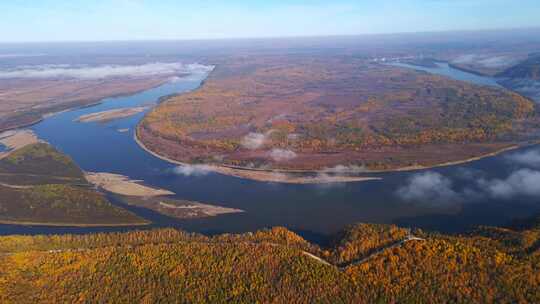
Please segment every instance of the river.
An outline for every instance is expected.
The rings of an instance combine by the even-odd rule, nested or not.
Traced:
[[[469,82],[480,85],[492,86],[495,87],[502,88],[495,78],[491,77],[477,75],[451,67],[448,63],[444,62],[435,62],[435,67],[429,67],[409,64],[403,63],[392,63],[393,66],[409,68],[413,69],[443,76],[458,80]]]
[[[535,150],[530,148],[461,165],[413,172],[399,172],[370,175],[382,177],[383,180],[331,185],[296,185],[259,182],[212,173],[204,175],[185,176],[174,173],[175,166],[150,155],[141,149],[133,139],[134,128],[147,112],[106,123],[78,123],[73,120],[84,114],[113,109],[143,105],[156,102],[160,97],[175,93],[181,93],[196,89],[207,76],[203,74],[197,74],[130,96],[103,99],[100,104],[90,107],[68,111],[49,117],[32,128],[39,136],[73,158],[86,171],[118,173],[154,186],[170,190],[176,193],[178,198],[245,210],[247,212],[193,220],[178,220],[159,215],[149,210],[124,206],[142,216],[153,221],[152,227],[175,227],[201,233],[243,232],[274,226],[284,226],[299,233],[308,239],[316,241],[341,229],[346,225],[359,222],[380,223],[390,223],[445,232],[462,232],[476,225],[503,225],[516,218],[529,216],[540,211],[540,204],[536,195],[517,193],[507,197],[495,197],[484,191],[499,181],[507,181],[512,174],[526,167],[511,161],[508,155]],[[109,228],[41,227],[8,225],[0,225],[0,234],[83,233],[102,231],[122,231],[136,227]],[[435,69],[429,68],[429,72],[484,85],[494,85],[484,77],[477,82],[479,76],[456,70],[445,64]],[[414,194],[421,194],[413,199],[403,193]],[[428,70],[422,66],[414,69]],[[118,132],[127,128],[129,132]]]

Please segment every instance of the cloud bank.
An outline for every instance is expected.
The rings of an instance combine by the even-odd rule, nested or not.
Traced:
[[[262,147],[268,142],[269,138],[271,135],[275,130],[271,129],[264,133],[251,132],[245,136],[244,137],[241,142],[242,147],[243,147],[250,150],[254,150],[258,149]]]
[[[262,133],[255,133],[251,132],[242,139],[241,145],[245,148],[250,150],[254,150],[262,147],[266,141],[268,136]]]
[[[526,166],[512,172],[504,178],[485,178],[485,172],[478,170],[472,170],[464,168],[456,171],[453,175],[454,180],[437,172],[429,171],[412,175],[405,185],[399,187],[395,193],[398,197],[405,201],[413,201],[429,203],[442,203],[454,201],[469,202],[488,199],[507,200],[519,197],[536,197],[540,198],[540,170],[530,168],[540,168],[540,150],[531,150],[512,154],[506,157],[506,159],[518,165]],[[453,181],[459,181],[466,185],[457,191]]]
[[[491,68],[499,68],[509,66],[518,62],[514,59],[506,56],[490,56],[474,54],[468,54],[458,57],[451,62],[458,64],[476,64],[484,67]]]
[[[93,79],[99,79],[111,77],[123,77],[127,76],[134,77],[142,77],[162,75],[197,74],[206,73],[211,71],[214,67],[198,64],[164,63],[150,63],[139,65],[113,65],[91,66],[52,65],[29,66],[6,70],[0,70],[0,79],[17,78],[28,78],[33,79],[56,78]]]
[[[504,78],[499,80],[500,83],[506,86],[510,86],[516,91],[532,99],[537,103],[540,103],[540,82],[533,79],[514,79]]]
[[[529,151],[517,153],[514,153],[508,156],[507,157],[508,160],[520,165],[536,168],[540,168],[540,150],[529,150]]]
[[[279,161],[277,162],[283,161],[287,161],[293,159],[297,157],[297,155],[294,151],[282,149],[273,149],[269,152],[269,156],[275,161]]]
[[[36,57],[45,56],[45,54],[40,54],[14,53],[9,53],[7,54],[0,54],[0,59],[7,58],[12,58],[29,57]]]
[[[207,165],[183,165],[176,167],[172,170],[175,174],[189,177],[193,177],[204,176],[212,172],[211,167]]]
[[[497,179],[489,181],[481,180],[479,183],[491,197],[498,199],[507,199],[518,196],[523,196],[540,197],[540,172],[528,169],[522,169],[513,173],[507,178],[503,180]]]
[[[363,166],[351,165],[347,166],[343,165],[337,165],[337,166],[323,169],[323,172],[328,173],[344,174],[349,173],[361,173],[368,172],[367,168]]]
[[[435,204],[447,203],[460,197],[452,188],[452,181],[440,174],[435,172],[426,172],[419,174],[413,175],[408,181],[406,185],[401,187],[397,190],[397,195],[406,201],[414,201],[429,202]]]

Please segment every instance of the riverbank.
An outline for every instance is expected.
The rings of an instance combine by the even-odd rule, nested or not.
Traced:
[[[343,183],[382,180],[380,177],[360,177],[348,176],[330,175],[328,171],[323,170],[317,171],[285,170],[268,170],[239,167],[220,166],[212,165],[204,165],[204,170],[230,176],[247,179],[265,182],[269,182],[295,184],[320,184]],[[465,164],[487,158],[492,157],[528,146],[540,144],[540,140],[526,145],[513,144],[495,151],[477,156],[460,160],[443,162],[429,166],[425,166],[417,165],[391,169],[379,170],[367,170],[361,173],[370,174],[374,174],[398,172],[407,172],[425,170]],[[193,164],[183,163],[163,156],[151,150],[144,145],[138,137],[137,131],[137,127],[134,136],[135,142],[145,151],[154,156],[167,162],[181,166],[193,166]]]
[[[469,68],[461,66],[460,65],[449,62],[445,62],[450,67],[457,70],[468,73],[478,76],[485,77],[493,77],[496,75],[490,75],[489,73],[485,73]]]
[[[461,160],[444,162],[439,164],[437,164],[430,166],[423,166],[419,165],[415,166],[409,166],[400,168],[384,170],[371,170],[368,172],[375,173],[381,173],[402,172],[406,172],[424,170],[432,169],[436,168],[452,166],[465,164],[476,161],[491,157],[497,156],[503,153],[519,149],[525,147],[520,145],[511,145],[511,146],[500,149],[496,151],[485,154],[478,156],[465,159]],[[529,145],[535,145],[540,142],[537,142]]]
[[[369,181],[380,180],[383,178],[375,177],[364,177],[344,176],[332,175],[325,171],[311,171],[289,170],[266,170],[238,167],[211,165],[204,165],[204,170],[230,176],[264,182],[292,184],[320,184],[343,183]],[[193,166],[193,164],[183,163],[163,156],[151,150],[144,145],[138,137],[138,126],[134,133],[134,140],[138,145],[142,149],[148,153],[164,161],[181,166]]]
[[[39,123],[45,119],[63,112],[79,109],[95,106],[101,104],[105,98],[115,98],[131,96],[163,85],[170,81],[169,77],[152,81],[145,86],[119,93],[114,93],[95,96],[76,101],[72,101],[61,104],[57,104],[43,107],[32,114],[33,118],[24,117],[24,119],[14,119],[13,121],[9,122],[4,125],[0,124],[0,132],[2,132],[24,128],[30,127]],[[184,74],[177,77],[184,77],[189,76],[189,74]],[[19,114],[28,114],[22,112]]]

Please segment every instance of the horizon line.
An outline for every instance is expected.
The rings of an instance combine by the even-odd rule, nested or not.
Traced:
[[[399,35],[430,34],[470,33],[481,32],[506,31],[540,30],[540,24],[539,26],[499,28],[469,29],[447,30],[423,31],[386,32],[376,33],[341,34],[321,35],[302,35],[262,36],[228,37],[206,38],[179,38],[135,39],[115,39],[93,40],[44,40],[22,41],[0,41],[0,45],[55,43],[108,43],[131,42],[198,42],[221,41],[248,40],[268,40],[291,39],[321,38],[358,37],[390,36]]]

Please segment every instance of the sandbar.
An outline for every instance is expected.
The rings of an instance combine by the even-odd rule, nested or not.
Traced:
[[[149,209],[161,214],[178,219],[192,219],[197,218],[212,217],[227,214],[241,213],[246,211],[240,209],[218,206],[200,202],[187,200],[178,199],[167,197],[132,197],[121,196],[120,199],[127,204]]]
[[[197,202],[190,202],[185,205],[177,205],[160,201],[159,206],[166,209],[183,209],[187,210],[191,209],[199,211],[209,216],[215,216],[223,214],[227,214],[245,212],[242,210],[233,208],[229,208],[201,203]]]
[[[132,108],[124,108],[105,111],[92,113],[80,116],[75,121],[84,123],[95,122],[107,122],[112,120],[124,118],[129,117],[142,112],[148,109],[148,107],[134,107]]]
[[[86,172],[85,176],[88,181],[96,186],[113,193],[127,196],[144,197],[174,195],[175,193],[165,190],[151,187],[141,184],[141,181],[135,180],[131,180],[127,177],[122,175],[110,173],[102,173]]]

